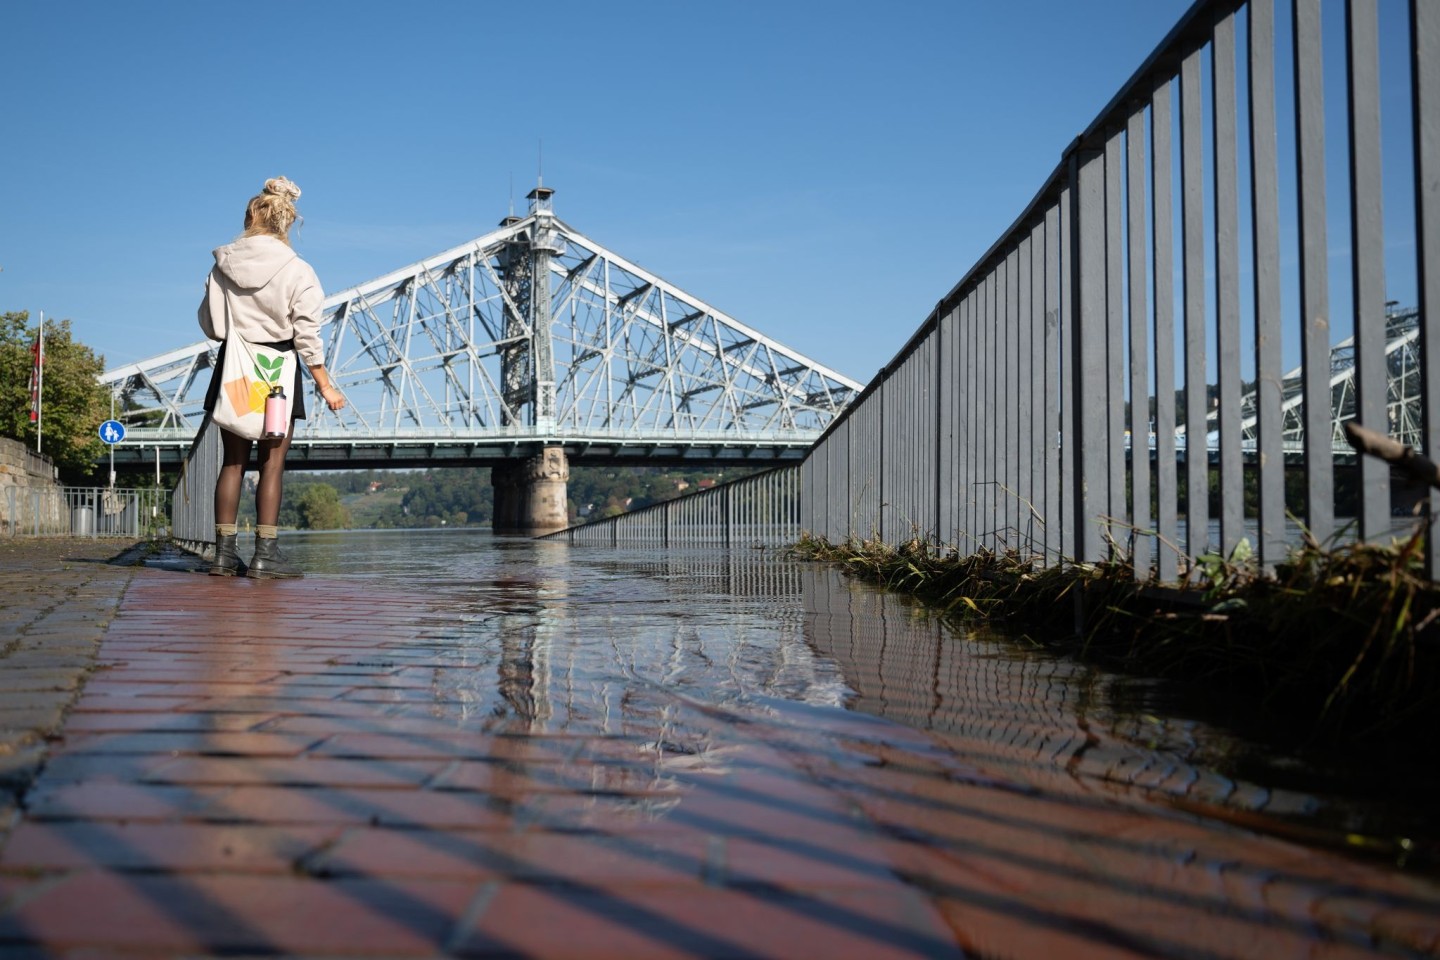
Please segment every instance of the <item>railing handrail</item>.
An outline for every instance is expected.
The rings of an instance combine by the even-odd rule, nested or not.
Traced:
[[[764,528],[770,540],[791,542],[799,535],[798,509],[791,511],[785,502],[767,504],[769,511],[757,517],[735,517],[727,509],[701,520],[687,520],[688,515],[711,500],[727,504],[735,502],[735,494],[743,494],[754,488],[798,496],[798,466],[792,464],[764,470],[687,494],[610,517],[589,521],[539,536],[539,540],[566,539],[574,543],[577,533],[590,533],[621,526],[635,527],[638,532],[648,529],[647,523],[657,516],[666,518],[660,526],[661,536],[648,538],[650,542],[669,544],[672,534],[683,542],[686,529],[722,530],[727,544],[742,532],[752,535],[757,527]],[[626,539],[647,539],[643,533]],[[667,517],[677,512],[686,515],[678,518]]]
[[[0,489],[0,522],[10,537],[66,536],[140,538],[170,524],[164,509],[170,492],[160,487],[126,487],[62,485],[28,486],[8,485]]]

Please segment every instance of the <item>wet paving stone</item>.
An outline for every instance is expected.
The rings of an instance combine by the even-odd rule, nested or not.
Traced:
[[[126,549],[127,542],[89,539],[13,539],[0,540],[0,811],[13,809],[46,760],[45,739],[57,733],[95,662],[100,642],[137,568],[107,563]],[[0,816],[0,844],[11,818]]]
[[[1433,955],[1440,951],[1440,886],[1433,877],[1340,853],[1267,828],[1327,802],[1191,762],[1176,744],[1213,735],[1180,718],[1138,722],[1106,699],[1107,679],[1072,663],[970,641],[833,572],[769,557],[556,551],[467,533],[413,536],[411,582],[383,563],[324,555],[325,538],[297,538],[297,557],[331,571],[294,582],[236,583],[171,570],[134,568],[112,583],[125,594],[96,631],[96,669],[59,726],[33,742],[32,772],[0,854],[0,956],[163,957],[186,955],[621,957],[1192,957]]]

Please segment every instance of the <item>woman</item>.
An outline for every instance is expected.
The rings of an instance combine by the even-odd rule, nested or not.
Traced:
[[[331,410],[341,410],[346,402],[326,373],[319,333],[324,295],[315,271],[291,249],[287,232],[299,219],[294,203],[302,191],[284,176],[267,180],[262,192],[248,201],[241,238],[214,251],[215,261],[199,311],[200,327],[209,338],[223,341],[228,332],[226,300],[239,337],[278,350],[295,349],[302,365],[307,365],[323,399]],[[291,427],[283,439],[259,439],[259,482],[256,495],[257,535],[254,555],[247,569],[236,553],[237,516],[243,475],[249,461],[252,441],[222,428],[223,462],[215,487],[216,555],[208,573],[221,576],[244,574],[254,578],[298,578],[304,574],[278,550],[277,525],[283,486],[284,464],[294,430],[294,420],[306,417],[298,365],[291,395]],[[204,405],[212,413],[219,394],[224,349],[222,345]]]

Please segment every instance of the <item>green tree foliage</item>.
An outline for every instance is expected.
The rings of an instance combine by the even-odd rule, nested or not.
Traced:
[[[376,526],[411,527],[428,527],[488,524],[493,516],[493,492],[490,482],[490,471],[485,468],[444,468],[406,475],[404,481],[408,489],[399,507],[389,511],[380,518]]]
[[[70,320],[45,321],[45,360],[43,394],[43,450],[65,474],[90,475],[105,451],[96,431],[109,414],[109,398],[98,378],[104,372],[103,358],[72,338]],[[39,328],[30,326],[27,311],[0,314],[0,434],[34,446],[36,430],[30,419],[29,386],[33,359],[32,346]]]
[[[325,530],[348,529],[352,523],[348,509],[341,503],[338,491],[327,483],[317,483],[308,484],[296,499],[296,512],[298,516],[298,526],[303,529]]]
[[[707,485],[734,480],[756,472],[750,468],[704,469],[679,470],[666,468],[572,467],[567,493],[571,520],[587,520],[614,516],[682,496],[696,493]]]
[[[351,528],[358,518],[362,526],[397,528],[488,525],[493,517],[493,493],[489,468],[455,467],[415,471],[355,471],[312,473],[301,471],[287,474],[278,525],[293,528]],[[754,471],[748,468],[677,470],[662,468],[572,467],[568,490],[571,521],[611,516],[696,492],[712,484],[739,478]],[[239,521],[243,527],[254,524],[253,484],[255,471],[247,472],[247,486],[241,498]],[[342,522],[329,512],[332,504],[348,511]]]

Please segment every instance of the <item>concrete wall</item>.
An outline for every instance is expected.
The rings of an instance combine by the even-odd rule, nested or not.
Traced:
[[[68,532],[70,521],[56,469],[50,458],[37,454],[18,441],[0,437],[0,536],[34,533],[51,534]]]

